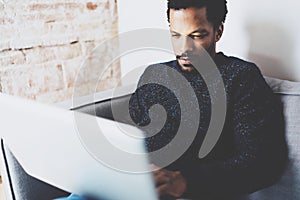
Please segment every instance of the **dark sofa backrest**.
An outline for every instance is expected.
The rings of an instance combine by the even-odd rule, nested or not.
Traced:
[[[68,196],[70,194],[67,192],[59,189],[33,177],[27,174],[22,167],[15,157],[5,144],[3,140],[1,140],[1,149],[2,169],[1,174],[4,180],[3,180],[6,188],[5,195],[7,200],[51,200],[55,198]]]
[[[120,96],[115,98],[102,100],[103,101],[97,101],[92,103],[77,107],[70,109],[72,110],[85,113],[112,120],[129,124],[132,124],[128,111],[129,101],[131,97],[132,94],[126,94],[128,95]]]

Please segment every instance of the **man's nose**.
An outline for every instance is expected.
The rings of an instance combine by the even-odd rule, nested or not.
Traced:
[[[191,38],[188,36],[183,36],[181,40],[180,50],[182,54],[183,53],[189,52],[193,50],[193,43],[192,38]]]

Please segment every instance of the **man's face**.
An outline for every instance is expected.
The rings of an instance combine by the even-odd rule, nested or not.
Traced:
[[[172,42],[174,51],[182,70],[187,71],[192,71],[193,69],[189,57],[194,56],[200,55],[204,48],[209,54],[213,59],[215,55],[215,48],[216,42],[220,39],[223,29],[223,25],[220,26],[218,30],[214,30],[213,24],[208,21],[206,15],[206,8],[204,7],[202,8],[192,8],[182,9],[178,10],[170,9],[170,29],[172,37]]]

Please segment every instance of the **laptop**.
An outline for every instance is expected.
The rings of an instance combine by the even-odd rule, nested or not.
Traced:
[[[45,182],[68,192],[100,199],[113,200],[117,199],[128,200],[140,199],[147,200],[154,200],[158,199],[155,189],[153,178],[149,168],[149,162],[144,143],[143,132],[135,127],[97,117],[92,116],[77,112],[60,109],[53,106],[39,103],[3,94],[0,94],[0,105],[1,137],[28,174]]]

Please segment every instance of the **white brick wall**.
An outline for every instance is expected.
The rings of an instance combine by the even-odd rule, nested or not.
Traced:
[[[1,92],[37,100],[43,102],[58,102],[70,98],[73,94],[74,86],[78,87],[76,95],[84,95],[89,93],[106,89],[113,87],[117,84],[120,78],[120,66],[119,61],[114,62],[104,73],[99,82],[96,81],[104,70],[105,64],[110,62],[114,57],[114,52],[110,49],[119,45],[117,41],[102,48],[101,56],[91,56],[85,63],[89,65],[89,70],[84,73],[81,67],[84,62],[93,48],[102,42],[118,34],[116,0],[95,0],[91,1],[85,0],[4,0],[0,5],[0,88]],[[80,80],[74,83],[79,71],[81,72],[79,76]]]

